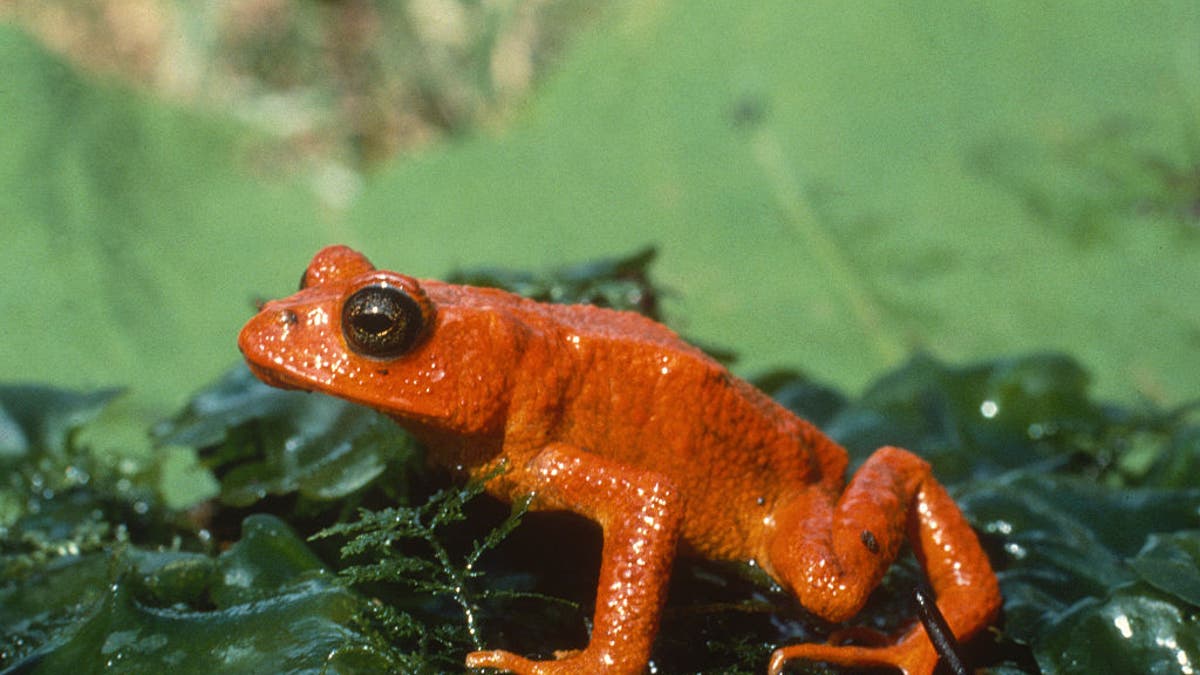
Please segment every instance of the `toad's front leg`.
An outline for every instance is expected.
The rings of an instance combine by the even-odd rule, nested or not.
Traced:
[[[519,487],[534,493],[533,508],[540,510],[570,510],[598,522],[603,530],[603,549],[592,634],[587,648],[552,661],[533,661],[506,651],[473,652],[467,656],[466,666],[496,668],[521,674],[576,675],[599,673],[644,673],[657,629],[682,520],[680,497],[662,474],[622,465],[564,444],[552,444],[537,455],[515,479]]]

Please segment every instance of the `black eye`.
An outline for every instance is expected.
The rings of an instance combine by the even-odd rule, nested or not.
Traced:
[[[385,285],[371,285],[358,290],[349,297],[343,306],[341,320],[343,333],[349,345],[355,352],[364,356],[383,359],[399,356],[407,351],[414,345],[424,329],[424,321],[419,304],[401,288]]]

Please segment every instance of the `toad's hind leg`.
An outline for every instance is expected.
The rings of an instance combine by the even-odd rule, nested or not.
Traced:
[[[975,534],[957,506],[933,476],[927,462],[900,448],[886,447],[877,451],[864,463],[835,504],[822,490],[805,492],[783,505],[776,515],[776,530],[767,545],[767,559],[777,578],[790,588],[806,608],[831,621],[844,621],[858,612],[895,558],[907,536],[937,596],[937,604],[957,639],[967,639],[985,627],[998,611],[1001,602],[997,580]],[[910,675],[928,675],[936,665],[937,655],[923,628],[917,624],[892,645],[875,647],[804,644],[782,647],[773,654],[769,672],[777,675],[788,660],[799,659],[855,666],[892,666]]]

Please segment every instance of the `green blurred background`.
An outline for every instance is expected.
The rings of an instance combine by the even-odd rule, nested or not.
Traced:
[[[444,0],[172,2],[168,0],[0,1],[0,381],[131,388],[118,416],[140,429],[239,360],[234,336],[258,300],[290,293],[310,256],[328,242],[355,245],[380,265],[426,277],[479,265],[545,268],[657,245],[670,323],[694,338],[738,351],[740,373],[787,364],[852,391],[918,349],[955,361],[1048,349],[1067,351],[1090,368],[1104,397],[1175,404],[1200,394],[1200,2],[812,2],[698,3],[681,0],[456,2]]]

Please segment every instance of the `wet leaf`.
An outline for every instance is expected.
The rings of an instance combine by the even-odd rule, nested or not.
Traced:
[[[928,355],[919,355],[877,381],[861,397],[836,412],[824,430],[861,458],[883,445],[901,445],[929,458],[941,480],[949,483],[1038,466],[1053,470],[1080,461],[1098,471],[1110,466],[1127,447],[1126,439],[1140,428],[1165,437],[1172,425],[1180,426],[1167,412],[1142,413],[1099,403],[1090,397],[1088,376],[1078,362],[1065,354],[1041,353],[959,366],[947,365]]]
[[[215,558],[193,553],[155,553],[137,550],[117,554],[118,578],[108,586],[90,585],[101,592],[76,628],[4,672],[56,673],[89,664],[127,672],[165,671],[183,673],[240,672],[306,672],[355,673],[378,672],[399,667],[382,644],[356,626],[366,610],[366,600],[338,585],[306,547],[279,519],[256,515],[245,521],[243,538],[227,552]]]
[[[751,379],[752,383],[787,408],[820,428],[825,428],[847,405],[846,397],[825,383],[818,382],[804,374],[793,370],[782,369],[763,373]]]
[[[1151,535],[1148,539],[1146,545],[1129,564],[1143,580],[1158,589],[1171,594],[1196,608],[1200,608],[1200,531],[1190,530]]]
[[[327,575],[325,567],[303,541],[297,537],[285,523],[274,517],[263,515],[253,515],[244,520],[242,539],[231,549],[218,558],[218,566],[223,582],[210,593],[216,607],[225,608],[256,601],[265,593],[273,593],[281,589]]]
[[[79,392],[38,385],[0,385],[0,462],[21,459],[33,451],[60,454],[68,451],[73,433],[95,418],[123,390],[114,388],[88,392]]]
[[[38,385],[0,385],[0,489],[0,527],[12,525],[27,514],[47,510],[58,511],[63,505],[80,503],[75,497],[56,499],[61,493],[72,494],[78,489],[91,490],[88,486],[95,474],[112,474],[118,469],[97,458],[84,448],[77,447],[75,439],[79,430],[97,417],[122,391],[117,389],[106,389],[89,392],[80,392]],[[138,492],[138,486],[129,480],[114,487],[127,493]],[[44,518],[48,528],[61,534],[64,528]],[[81,523],[89,521],[85,510],[70,522]],[[143,492],[137,498],[147,498]]]
[[[192,445],[202,449],[201,456],[221,480],[221,500],[229,505],[248,506],[268,495],[284,495],[297,492],[309,499],[329,501],[354,493],[381,476],[391,466],[401,465],[414,459],[410,439],[397,425],[375,411],[328,396],[269,388],[258,380],[241,364],[211,386],[199,392],[175,418],[155,428],[157,443]]]
[[[649,247],[626,256],[603,259],[561,268],[540,274],[500,268],[483,268],[457,271],[447,277],[448,282],[477,286],[501,288],[535,300],[563,304],[589,304],[621,310],[634,311],[661,321],[659,302],[661,290],[651,283],[649,275],[650,266],[656,256],[656,249]]]
[[[1053,622],[1035,648],[1038,663],[1046,674],[1136,673],[1163,674],[1190,672],[1200,663],[1200,617],[1195,609],[1134,586],[1117,590],[1108,599],[1087,598],[1071,607]]]
[[[1138,551],[1153,533],[1190,529],[1200,525],[1200,490],[1130,489],[1112,490],[1075,477],[1027,473],[996,481],[973,483],[960,491],[959,503],[993,545],[993,561],[998,570],[1005,599],[1006,633],[1016,640],[1037,645],[1045,628],[1075,604],[1089,599],[1103,600],[1111,590],[1137,580],[1136,570],[1124,561]]]

